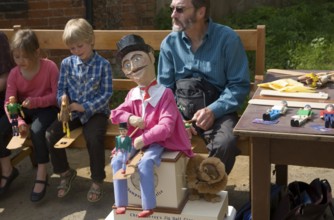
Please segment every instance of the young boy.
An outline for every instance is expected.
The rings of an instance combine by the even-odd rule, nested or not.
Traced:
[[[65,27],[63,35],[63,41],[68,47],[72,55],[64,59],[61,64],[57,95],[58,104],[60,105],[62,95],[67,94],[70,100],[69,107],[72,113],[72,121],[68,121],[70,130],[83,126],[83,134],[85,138],[90,159],[90,163],[91,177],[93,182],[88,192],[87,197],[88,201],[92,202],[96,202],[100,200],[103,194],[102,183],[106,176],[104,171],[105,161],[104,138],[106,131],[110,112],[109,105],[109,100],[112,94],[112,72],[110,63],[93,50],[94,44],[94,34],[92,26],[83,18],[69,20]],[[71,188],[72,181],[76,176],[76,171],[70,168],[67,158],[65,149],[60,149],[54,148],[55,143],[64,136],[62,123],[57,120],[48,128],[46,136],[48,145],[50,149],[51,160],[53,167],[55,173],[60,174],[60,184],[58,187],[58,198],[66,196]]]

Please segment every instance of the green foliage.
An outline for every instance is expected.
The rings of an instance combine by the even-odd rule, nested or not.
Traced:
[[[290,60],[289,66],[295,69],[324,69],[328,70],[333,69],[334,55],[333,50],[334,52],[334,44],[329,42],[323,37],[313,39],[310,44],[298,44],[295,49],[288,51],[289,56]]]
[[[266,68],[304,69],[333,69],[334,65],[334,30],[333,26],[334,20],[334,2],[330,0],[320,0],[316,1],[308,0],[302,1],[290,1],[290,5],[282,8],[275,8],[266,6],[262,6],[241,14],[236,14],[226,17],[221,23],[228,25],[235,29],[242,28],[254,28],[260,24],[266,25]]]

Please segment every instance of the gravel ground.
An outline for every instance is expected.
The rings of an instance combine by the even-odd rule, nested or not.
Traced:
[[[17,167],[19,169],[20,175],[12,184],[9,192],[0,198],[0,219],[31,220],[90,220],[105,219],[110,212],[113,204],[113,191],[111,171],[109,164],[109,158],[110,152],[106,150],[106,167],[107,177],[104,186],[104,197],[94,205],[86,200],[86,195],[91,183],[89,176],[90,176],[87,151],[83,149],[68,149],[68,155],[71,167],[76,168],[78,172],[78,176],[74,181],[69,195],[63,199],[56,198],[56,188],[60,178],[54,174],[49,177],[49,184],[45,198],[39,203],[32,203],[29,198],[35,176],[35,169],[31,165],[29,157],[22,161]],[[249,158],[246,156],[238,156],[237,160],[234,168],[229,176],[227,189],[229,198],[229,205],[238,209],[249,200]],[[293,166],[289,166],[289,181],[299,180],[309,182],[318,177],[325,178],[334,186],[334,170],[328,169]],[[271,182],[275,181],[274,175]],[[49,171],[52,172],[51,165]]]

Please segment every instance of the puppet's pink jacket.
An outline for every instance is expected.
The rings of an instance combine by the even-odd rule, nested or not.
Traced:
[[[149,89],[151,97],[142,103],[142,95],[139,87],[133,88],[127,95],[124,102],[117,108],[111,111],[110,120],[111,118],[112,123],[117,124],[123,122],[128,122],[129,117],[133,115],[141,117],[144,114],[143,118],[145,122],[145,128],[142,130],[139,129],[132,137],[132,141],[138,136],[143,135],[143,139],[145,146],[147,146],[153,143],[157,143],[169,150],[176,151],[183,151],[188,157],[192,157],[193,153],[191,149],[191,144],[184,125],[181,114],[178,110],[173,93],[170,89],[161,85],[157,85]],[[129,125],[128,134],[131,134],[135,128]]]

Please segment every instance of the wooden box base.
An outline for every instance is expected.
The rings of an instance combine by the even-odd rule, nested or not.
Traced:
[[[226,191],[222,191],[219,193],[222,198],[222,201],[218,203],[211,203],[204,200],[188,201],[180,214],[161,212],[157,209],[155,211],[149,218],[150,219],[179,220],[185,220],[183,219],[192,220],[232,220],[235,218],[236,212],[234,208],[228,205],[228,194]],[[142,210],[134,210],[128,209],[125,214],[121,215],[115,215],[114,208],[108,216],[107,216],[106,220],[125,220],[138,219],[137,214]]]
[[[155,188],[157,204],[157,207],[161,207],[175,209],[183,208],[182,202],[184,206],[187,191],[186,189],[185,171],[188,158],[179,152],[164,152],[162,156],[162,161],[159,167],[155,167]],[[141,196],[139,179],[139,175],[137,171],[128,179],[128,190],[129,206],[141,206]]]

